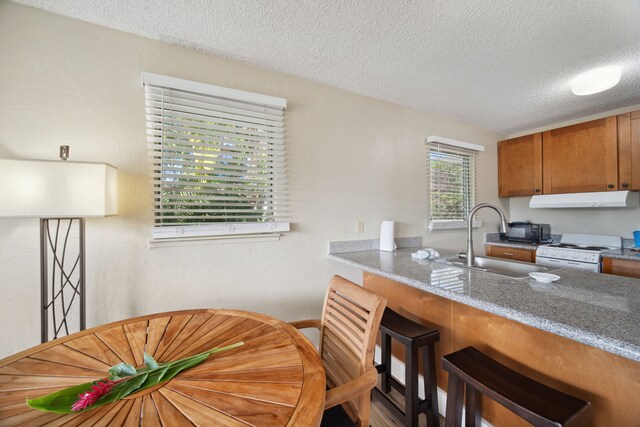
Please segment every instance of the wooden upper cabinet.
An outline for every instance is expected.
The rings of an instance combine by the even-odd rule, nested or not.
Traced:
[[[542,133],[534,134],[498,142],[498,189],[500,197],[523,196],[542,194]]]
[[[628,113],[617,116],[618,130],[618,168],[619,190],[640,190],[640,110]]]
[[[618,190],[618,161],[617,116],[604,118],[544,132],[542,137],[543,155],[543,190],[545,194],[552,194],[599,191],[611,191]]]

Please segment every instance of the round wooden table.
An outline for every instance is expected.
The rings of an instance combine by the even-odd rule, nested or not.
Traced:
[[[38,346],[0,361],[0,425],[44,425],[207,426],[319,426],[323,411],[325,394],[325,373],[316,349],[304,336],[289,324],[265,315],[232,310],[191,310],[145,316],[96,327]],[[225,352],[212,355],[202,363],[182,372],[171,380],[129,396],[122,400],[79,414],[65,415],[34,410],[26,406],[25,399],[39,397],[67,387],[106,377],[110,367],[123,361],[135,366],[142,366],[144,350],[159,362],[171,361],[214,348],[232,344],[244,340],[244,345]]]

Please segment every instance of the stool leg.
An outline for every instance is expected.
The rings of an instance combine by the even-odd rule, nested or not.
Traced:
[[[427,425],[430,427],[439,427],[439,409],[438,404],[437,379],[435,361],[434,343],[430,343],[422,352],[424,372],[424,394],[426,399],[431,401],[431,412],[426,414],[427,416]]]
[[[481,413],[482,409],[481,400],[481,395],[479,391],[473,387],[467,384],[465,394],[465,427],[480,427],[481,423]]]
[[[385,393],[389,393],[391,389],[390,381],[391,373],[391,336],[382,331],[381,332],[381,361],[384,366],[384,372],[382,373],[381,384],[381,390]]]
[[[418,348],[412,348],[406,348],[405,384],[405,426],[418,427],[418,403],[419,399],[418,392]]]
[[[464,382],[457,376],[449,371],[449,373],[447,396],[447,402],[445,422],[445,427],[460,427],[462,424],[462,407],[464,395]]]

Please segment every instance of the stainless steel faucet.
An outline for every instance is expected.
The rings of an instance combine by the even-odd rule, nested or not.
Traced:
[[[501,222],[500,227],[500,233],[506,233],[508,228],[507,221],[503,212],[496,206],[492,204],[486,203],[481,203],[473,207],[468,216],[467,239],[466,262],[467,267],[474,267],[475,258],[473,246],[472,233],[472,228],[473,220],[475,213],[479,210],[483,208],[490,208],[494,210],[499,214]]]

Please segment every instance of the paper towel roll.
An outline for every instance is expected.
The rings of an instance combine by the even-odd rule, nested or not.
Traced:
[[[379,249],[382,251],[391,252],[395,250],[394,234],[395,228],[395,221],[383,221],[381,225],[380,238],[380,244]]]

